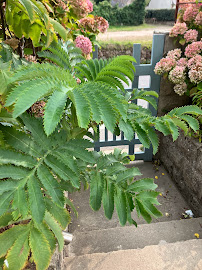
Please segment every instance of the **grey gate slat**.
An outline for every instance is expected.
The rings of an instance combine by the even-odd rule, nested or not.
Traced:
[[[136,71],[133,83],[132,84],[132,89],[127,89],[127,91],[131,91],[135,88],[138,88],[139,81],[139,77],[142,76],[148,75],[151,77],[151,81],[150,86],[147,90],[151,90],[156,91],[158,94],[160,90],[160,77],[154,73],[154,69],[156,64],[163,56],[165,38],[165,34],[153,34],[153,41],[151,59],[151,64],[140,64],[141,54],[141,44],[133,44],[133,57],[137,60],[134,64]],[[117,140],[116,136],[113,134],[113,140],[109,140],[108,131],[105,127],[104,136],[104,141],[95,141],[95,145],[94,149],[97,151],[100,151],[100,147],[119,146],[124,145],[128,145],[129,149],[129,153],[130,155],[134,154],[134,146],[141,143],[137,137],[136,139],[134,134],[134,140],[130,141],[124,139],[124,132],[121,133],[121,140]],[[145,149],[145,151],[140,153],[135,153],[135,159],[137,160],[152,161],[152,147],[149,149]],[[93,52],[93,58],[98,58],[98,48],[99,47],[95,46],[95,52]],[[149,103],[149,108],[155,117],[157,113],[156,111]]]

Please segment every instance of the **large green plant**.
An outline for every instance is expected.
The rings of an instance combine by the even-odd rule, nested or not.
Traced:
[[[64,197],[64,191],[74,192],[80,189],[82,184],[90,189],[90,205],[95,211],[99,210],[102,204],[107,218],[111,219],[115,208],[122,226],[128,223],[137,225],[130,215],[136,209],[138,216],[142,215],[147,222],[151,222],[152,217],[158,218],[162,215],[154,205],[158,205],[156,187],[152,179],[146,178],[133,182],[134,177],[142,174],[137,168],[127,168],[123,165],[129,162],[127,155],[117,150],[112,154],[107,155],[87,150],[93,146],[87,138],[93,139],[94,135],[89,132],[90,126],[96,130],[97,125],[103,123],[110,131],[121,130],[129,140],[133,138],[135,131],[145,147],[149,147],[153,143],[154,153],[158,148],[158,138],[153,127],[167,135],[172,134],[174,141],[178,136],[178,126],[186,132],[189,126],[195,130],[198,128],[198,122],[190,115],[201,115],[202,111],[196,106],[188,106],[176,109],[161,118],[153,117],[148,109],[144,109],[132,102],[138,99],[144,99],[156,107],[155,98],[157,94],[151,91],[135,90],[131,93],[126,93],[122,85],[123,81],[133,80],[134,73],[133,58],[128,56],[121,56],[109,61],[97,60],[83,60],[79,51],[74,49],[72,44],[62,42],[39,54],[56,63],[33,63],[29,65],[23,65],[14,70],[9,70],[14,61],[7,62],[5,57],[1,61],[1,75],[4,81],[1,100],[4,107],[0,114],[1,127],[0,172],[0,228],[6,229],[0,236],[0,257],[5,259],[4,269],[22,269],[28,260],[34,261],[38,270],[42,270],[47,268],[56,245],[62,250],[64,243],[62,232],[70,221],[70,216],[66,206],[71,203]],[[37,100],[42,100],[46,103],[43,119],[31,116],[27,111]]]

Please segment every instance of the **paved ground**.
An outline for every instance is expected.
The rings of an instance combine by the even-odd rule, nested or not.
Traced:
[[[159,178],[154,180],[158,186],[158,190],[162,196],[159,196],[159,201],[161,204],[158,208],[162,212],[164,216],[156,221],[154,218],[153,222],[161,222],[165,221],[178,220],[182,217],[182,213],[189,208],[189,207],[166,172],[164,168],[161,166],[157,168],[150,162],[135,161],[137,162],[132,163],[131,166],[137,166],[143,174],[142,178],[143,177],[148,177]],[[74,204],[77,208],[79,214],[78,219],[73,216],[72,222],[69,226],[69,230],[72,234],[77,231],[84,232],[86,231],[120,227],[116,212],[111,220],[107,220],[102,209],[101,208],[98,212],[94,212],[89,205],[89,190],[85,191],[77,192],[73,194],[69,194],[70,199],[72,199]],[[138,224],[146,223],[142,218],[138,219],[135,211],[134,213],[134,217]]]
[[[163,31],[168,32],[172,28],[171,26],[163,25],[154,25],[154,27],[152,30],[151,28],[142,30],[140,31],[127,31],[111,32],[111,31],[104,34],[99,34],[98,37],[98,41],[103,41],[108,42],[112,41],[116,42],[128,42],[145,41],[152,40],[154,31]]]
[[[142,249],[124,250],[114,252],[106,253],[88,254],[83,256],[66,258],[64,270],[202,270],[202,240],[188,240],[190,241],[180,242],[169,244],[164,243],[164,244],[152,246],[148,246]]]

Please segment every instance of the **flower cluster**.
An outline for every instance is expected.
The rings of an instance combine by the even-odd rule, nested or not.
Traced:
[[[73,11],[78,18],[83,18],[87,16],[87,15],[93,11],[93,5],[91,1],[89,0],[69,0],[69,2],[73,10]]]
[[[183,35],[188,29],[186,24],[185,22],[183,23],[176,23],[172,29],[171,30],[169,35],[171,36],[169,37],[177,37],[179,35]]]
[[[189,72],[188,74],[191,82],[195,84],[197,84],[201,82],[202,80],[202,62],[197,62],[195,66],[192,66],[192,67]]]
[[[58,6],[62,8],[64,11],[69,12],[69,9],[66,3],[67,2],[65,2],[62,0],[57,0]]]
[[[86,29],[91,32],[95,33],[99,32],[104,33],[106,32],[109,26],[108,22],[102,17],[94,16],[96,17],[88,17],[80,19],[79,23],[80,27],[82,27]]]
[[[171,58],[175,60],[179,60],[181,56],[182,52],[181,49],[175,49],[170,51],[169,51],[166,58]]]
[[[190,6],[191,7],[188,7],[185,11],[183,16],[183,20],[186,22],[189,22],[194,21],[194,20],[199,12],[199,9],[198,8],[194,8]]]
[[[202,24],[202,11],[200,12],[199,12],[195,19],[195,24],[201,26]]]
[[[202,41],[197,41],[199,42],[194,42],[188,45],[185,50],[185,56],[189,58],[193,57],[197,54],[200,54],[202,51]]]
[[[80,48],[82,51],[84,55],[89,55],[92,51],[92,44],[89,38],[87,37],[85,37],[81,35],[79,36],[77,36],[76,40],[75,38],[75,43],[76,47]]]
[[[182,58],[184,57],[180,58],[177,62],[177,66],[181,66],[185,68],[186,68],[188,63],[188,59],[186,58]]]
[[[179,84],[185,81],[185,67],[181,66],[176,66],[175,68],[171,70],[168,77],[170,81],[174,83],[175,84]]]
[[[174,87],[174,89],[175,93],[176,93],[181,96],[185,94],[183,93],[186,93],[187,89],[187,84],[184,82],[180,84],[176,84]]]
[[[168,58],[162,58],[156,65],[154,70],[156,74],[161,75],[166,72],[169,72],[172,68],[176,66],[176,61],[172,58],[166,57]]]
[[[184,35],[184,37],[187,43],[192,42],[193,42],[197,41],[198,33],[198,31],[194,29],[191,29],[187,31]]]
[[[170,32],[170,37],[174,37],[182,45],[182,49],[177,49],[169,51],[166,57],[161,59],[155,66],[155,73],[161,75],[165,74],[168,78],[174,85],[174,90],[178,95],[182,95],[187,92],[188,94],[191,89],[196,87],[200,83],[202,82],[202,39],[200,40],[202,33],[201,34],[202,18],[202,3],[191,4],[192,0],[187,0],[187,5],[182,5],[180,9],[177,23],[173,27]]]

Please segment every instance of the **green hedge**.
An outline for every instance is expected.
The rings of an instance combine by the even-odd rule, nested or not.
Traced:
[[[146,10],[146,13],[145,18],[148,19],[154,18],[158,21],[175,21],[175,9],[160,9],[158,10]]]
[[[132,4],[129,5],[119,9],[118,5],[112,7],[112,5],[107,1],[100,2],[98,5],[94,5],[94,10],[93,14],[95,15],[104,17],[108,21],[110,25],[139,25],[143,23],[144,22],[145,14],[145,0],[134,0]]]

